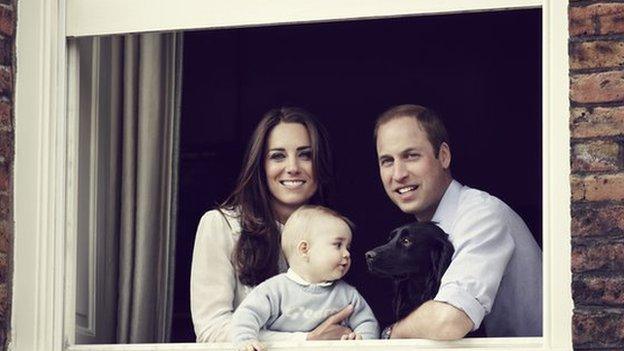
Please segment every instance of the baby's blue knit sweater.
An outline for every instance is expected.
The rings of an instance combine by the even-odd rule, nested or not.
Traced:
[[[273,277],[256,286],[237,308],[233,316],[230,332],[231,340],[237,343],[249,340],[258,340],[259,329],[263,328],[274,331],[291,332],[308,332],[313,330],[329,316],[352,304],[354,308],[353,312],[344,325],[361,335],[363,339],[379,339],[379,325],[371,309],[364,299],[355,288],[341,280],[336,281],[328,285],[318,284],[306,285],[295,280],[300,280],[294,272],[290,271]]]

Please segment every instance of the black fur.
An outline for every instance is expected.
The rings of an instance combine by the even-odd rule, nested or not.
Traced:
[[[426,301],[430,300],[436,295],[440,285],[440,281],[450,262],[454,251],[452,244],[448,240],[448,236],[445,232],[432,222],[421,223],[415,222],[395,229],[391,232],[389,242],[384,245],[374,248],[365,254],[369,271],[380,276],[393,278],[395,287],[395,293],[393,303],[393,307],[396,320],[402,319]]]

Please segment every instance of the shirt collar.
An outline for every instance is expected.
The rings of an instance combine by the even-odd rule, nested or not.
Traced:
[[[450,233],[451,226],[454,220],[462,186],[458,181],[452,179],[452,181],[446,190],[438,205],[431,221],[437,223],[439,227],[447,233]]]
[[[306,286],[318,286],[322,287],[329,286],[334,283],[332,282],[334,281],[330,281],[314,284],[309,282],[303,278],[298,274],[291,268],[288,268],[287,273],[286,271],[286,276],[295,282],[301,285]]]

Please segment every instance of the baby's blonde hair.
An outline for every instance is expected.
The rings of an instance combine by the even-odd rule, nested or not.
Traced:
[[[322,218],[322,216],[329,216],[344,221],[353,233],[354,228],[354,224],[347,218],[335,211],[326,207],[315,205],[303,205],[291,214],[284,227],[282,232],[281,243],[282,250],[287,261],[290,262],[292,255],[296,252],[298,244],[303,240],[308,241],[310,240],[311,225],[314,219]]]

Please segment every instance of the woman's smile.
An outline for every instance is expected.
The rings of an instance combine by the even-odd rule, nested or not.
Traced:
[[[283,180],[279,182],[285,187],[289,189],[299,189],[307,182],[304,180],[297,179],[293,180]]]
[[[298,123],[279,123],[272,130],[268,138],[266,148],[265,170],[267,185],[272,197],[271,205],[278,219],[284,221],[300,206],[307,203],[315,193],[318,187],[313,168],[313,158],[310,137],[305,125]]]

